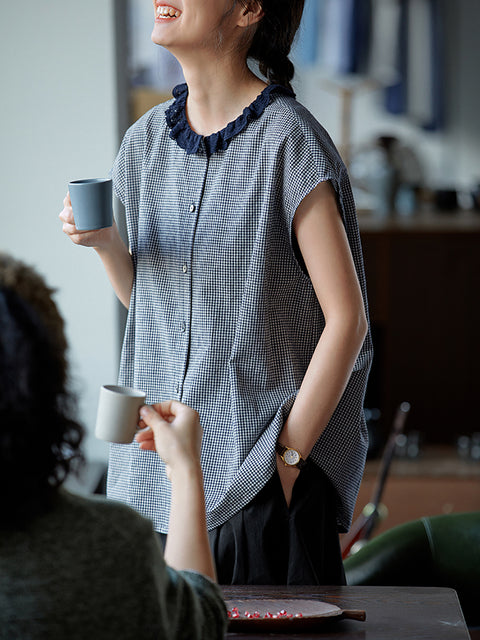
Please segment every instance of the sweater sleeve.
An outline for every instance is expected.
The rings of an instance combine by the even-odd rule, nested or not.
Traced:
[[[224,637],[228,621],[225,604],[219,586],[202,574],[192,571],[177,571],[166,565],[157,535],[152,531],[151,536],[144,544],[147,550],[146,558],[148,565],[147,570],[156,586],[158,597],[158,603],[163,629],[168,631],[168,637],[177,640],[219,640]]]
[[[219,586],[202,574],[191,571],[184,571],[178,572],[167,566],[168,584],[166,596],[166,604],[170,619],[170,628],[175,630],[171,637],[188,640],[213,640],[223,638],[227,627],[227,618],[226,607]]]

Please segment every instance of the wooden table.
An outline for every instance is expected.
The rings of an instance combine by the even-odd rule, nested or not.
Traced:
[[[258,632],[242,633],[227,633],[227,638],[243,638],[251,640],[259,640],[263,638],[300,638],[304,640],[320,638],[329,638],[333,640],[406,640],[412,638],[424,640],[469,640],[469,635],[460,606],[456,592],[446,588],[408,587],[381,587],[359,586],[344,587],[326,586],[319,587],[313,586],[222,586],[227,603],[236,599],[259,598],[272,598],[285,601],[285,610],[294,610],[293,599],[316,599],[336,605],[343,609],[366,610],[366,620],[362,621],[338,619],[323,623],[319,631],[294,634],[270,634]]]

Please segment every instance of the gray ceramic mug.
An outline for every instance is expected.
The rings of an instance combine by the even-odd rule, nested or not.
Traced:
[[[108,178],[103,179],[95,178],[93,179],[87,179],[71,181],[68,185],[76,227],[79,231],[94,230],[112,226],[113,222],[112,193],[112,180]]]
[[[139,410],[145,403],[146,394],[142,391],[128,387],[112,385],[101,386],[97,415],[95,434],[97,438],[114,443],[126,444],[131,443],[136,433],[139,420]]]

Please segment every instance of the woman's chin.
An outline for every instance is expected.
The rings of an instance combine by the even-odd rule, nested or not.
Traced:
[[[173,38],[171,34],[167,24],[164,25],[155,23],[154,27],[151,34],[151,39],[153,43],[162,46],[166,46],[172,42]]]

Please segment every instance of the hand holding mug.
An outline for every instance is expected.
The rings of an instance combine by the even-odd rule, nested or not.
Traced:
[[[140,411],[141,421],[140,426],[145,426],[146,428],[138,432],[135,438],[142,450],[157,451],[167,466],[167,472],[169,476],[177,470],[199,465],[202,433],[198,412],[177,401],[171,400],[150,406],[143,406]]]
[[[64,208],[59,216],[63,223],[63,230],[75,244],[98,248],[107,246],[111,240],[112,235],[115,231],[114,226],[112,200],[112,179],[87,179],[85,180],[77,180],[69,182],[69,191],[64,200]]]
[[[112,226],[95,230],[89,230],[83,231],[76,228],[71,199],[68,191],[63,201],[64,209],[60,212],[59,217],[63,224],[62,230],[75,244],[88,247],[99,248],[105,247],[109,245],[112,239],[113,234],[117,231],[116,223],[112,220]]]

